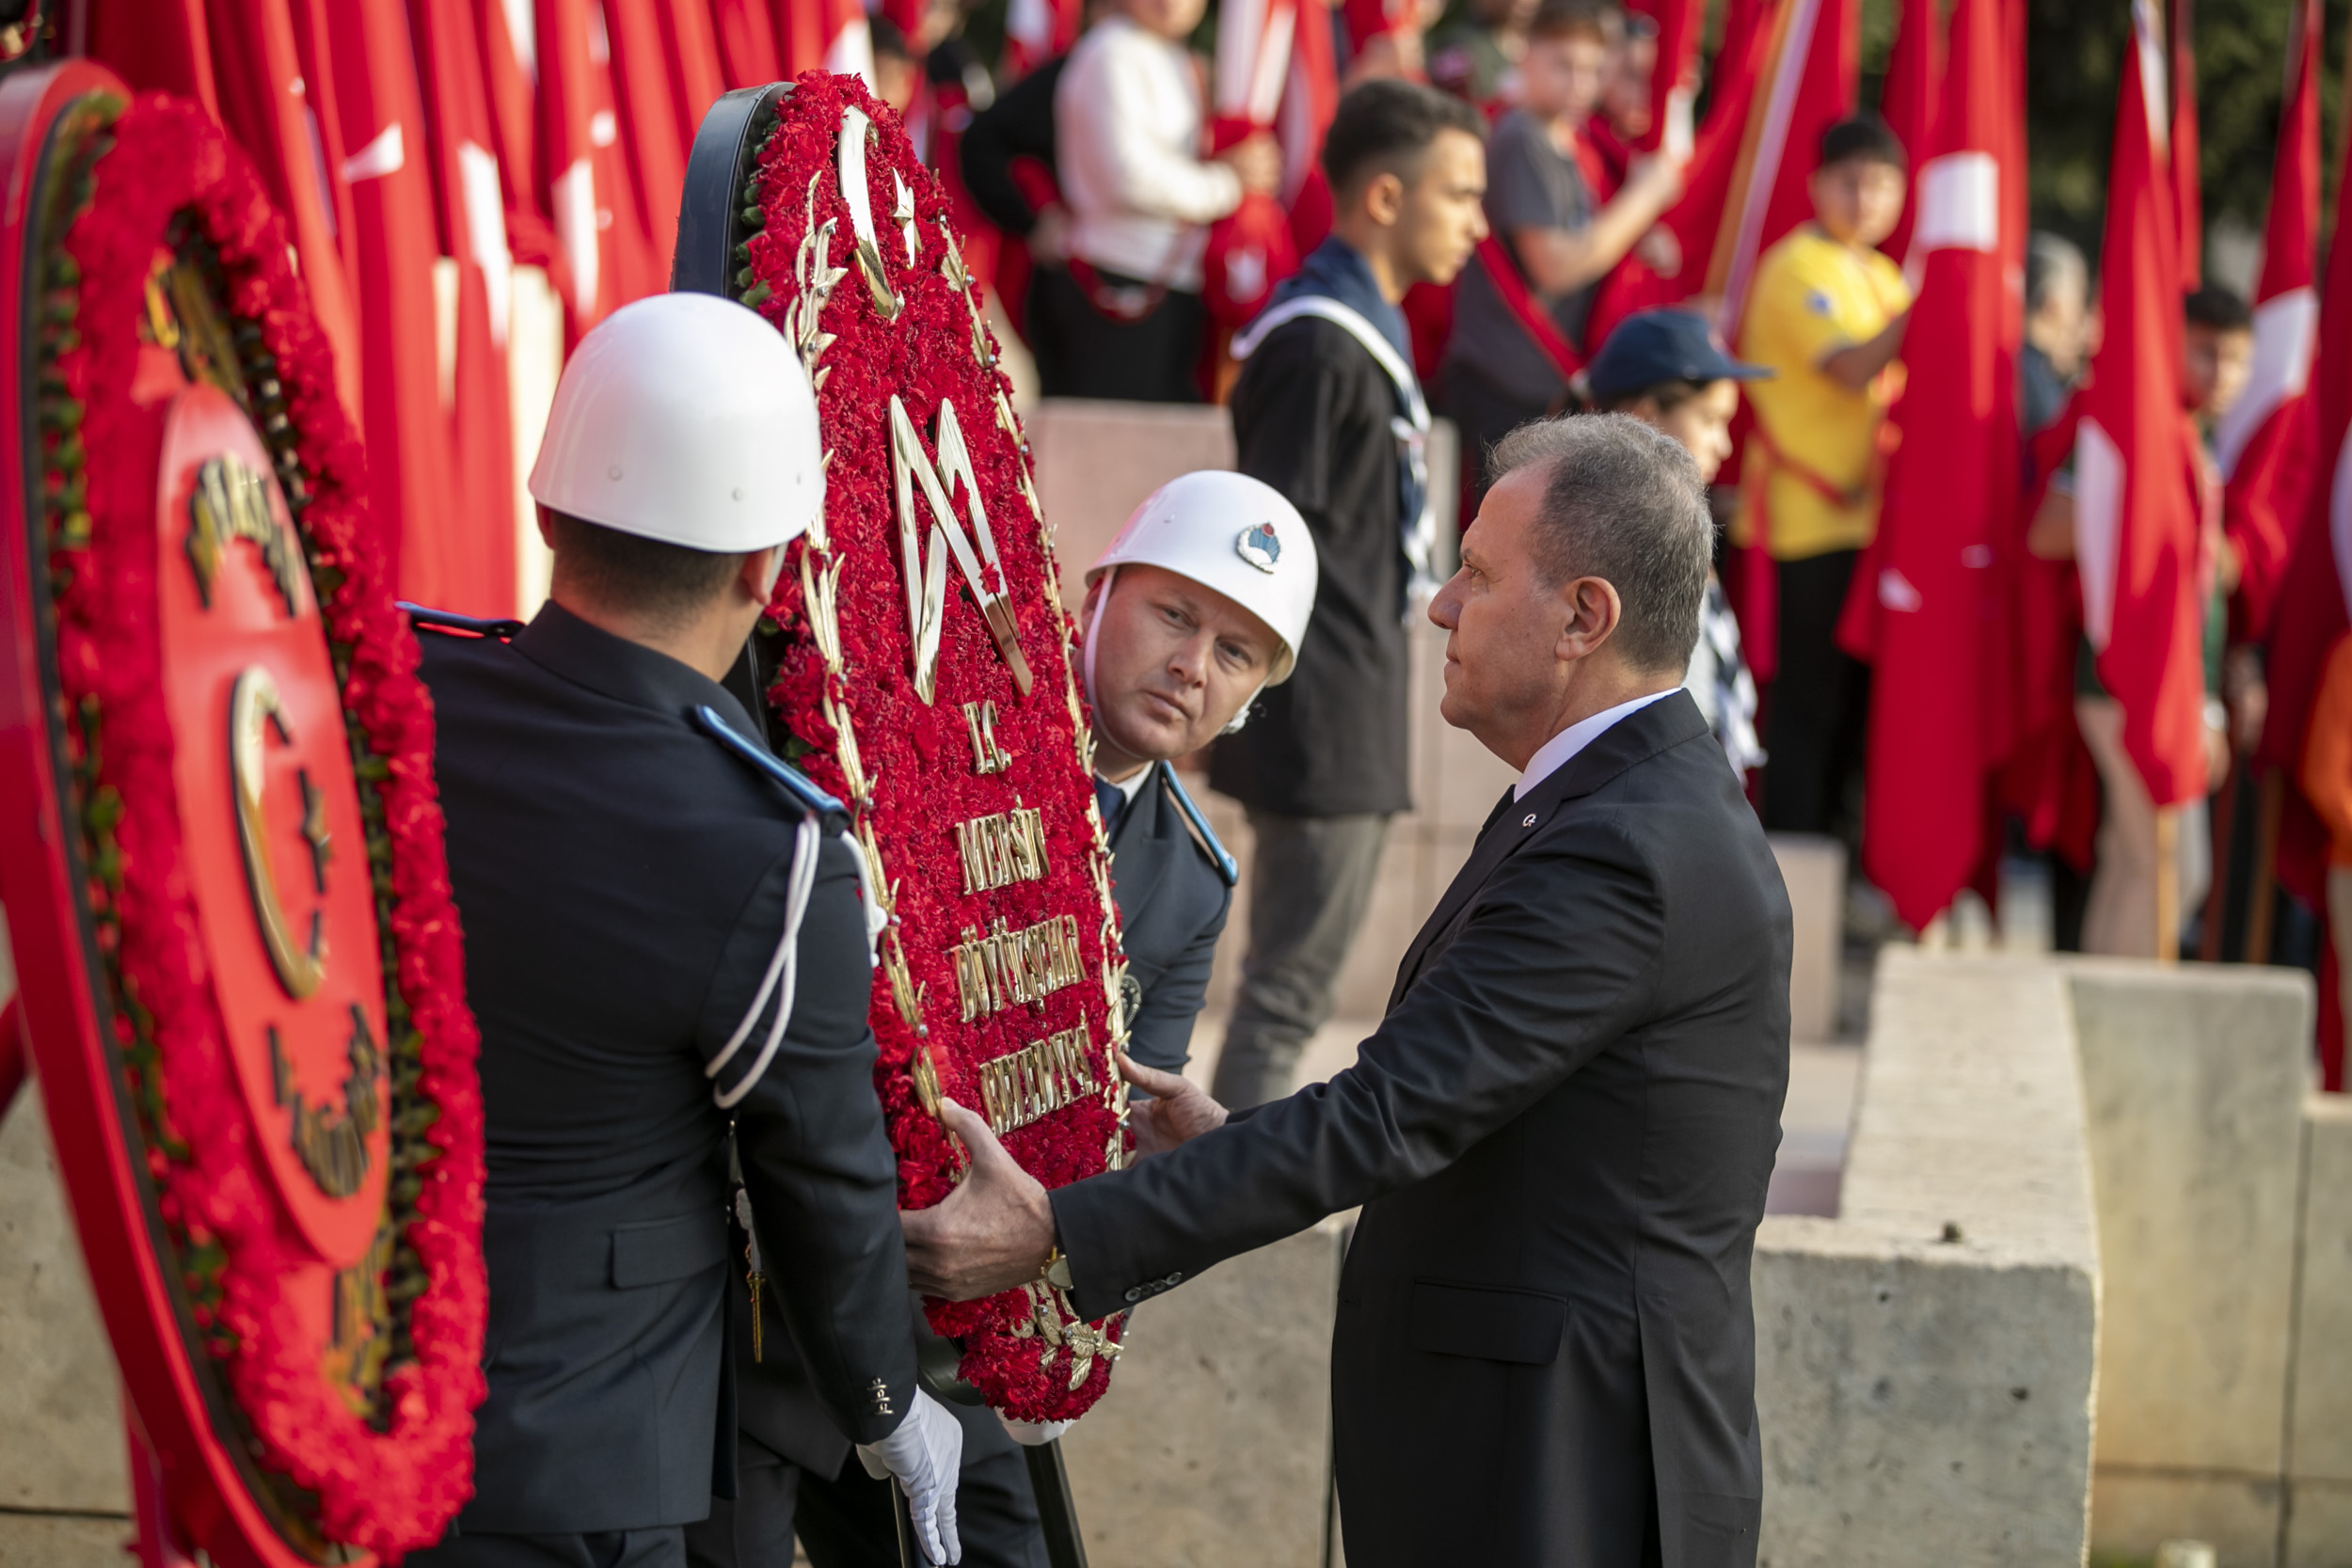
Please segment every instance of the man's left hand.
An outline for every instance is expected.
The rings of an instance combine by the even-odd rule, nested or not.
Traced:
[[[901,1212],[910,1282],[925,1294],[953,1301],[980,1299],[1038,1279],[1056,1244],[1057,1227],[1045,1189],[1014,1162],[979,1117],[951,1100],[943,1102],[941,1121],[963,1145],[972,1159],[969,1173],[948,1197],[932,1209]]]

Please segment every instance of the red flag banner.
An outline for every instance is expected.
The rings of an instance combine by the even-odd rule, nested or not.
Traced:
[[[2170,145],[2173,195],[2179,237],[2181,281],[2184,291],[2196,290],[2201,283],[2201,147],[2197,113],[2197,72],[2194,49],[2193,0],[2171,0],[2170,28],[2171,103]]]
[[[2314,285],[2319,218],[2321,10],[2318,0],[2296,0],[2286,55],[2286,79],[2265,230],[2263,270],[2256,294],[2253,365],[2248,387],[2218,424],[2214,443],[2217,465],[2226,482],[2225,531],[2240,561],[2236,635],[2249,641],[2266,635],[2296,525],[2303,515],[2317,434],[2309,385],[2318,336],[2319,304]]]
[[[1998,570],[2020,483],[2015,394],[2023,311],[2011,283],[2025,247],[2022,0],[1959,0],[1950,23],[1951,59],[1934,130],[1916,166],[1916,259],[1922,279],[1904,344],[1909,387],[1899,411],[1904,436],[1890,465],[1882,519],[1853,605],[1869,618],[1874,663],[1863,847],[1865,869],[1913,927],[1924,927],[1972,878],[1985,853],[1985,780],[2001,752],[2002,574]],[[1906,13],[1906,25],[1932,14],[1932,4]]]
[[[2173,206],[2165,58],[2153,0],[2135,0],[2135,46],[2126,54],[2109,176],[2100,286],[2106,334],[2091,367],[2075,449],[2076,559],[2082,585],[2085,627],[2102,683],[2123,707],[2123,744],[2158,807],[2188,801],[2204,791],[2201,642],[2203,585],[2190,427],[2183,406],[2179,228]]]
[[[1907,263],[1912,252],[1912,236],[1919,204],[1918,182],[1931,151],[1930,145],[1939,110],[1945,48],[1939,0],[1902,0],[1899,24],[1882,93],[1880,114],[1907,152],[1915,187],[1895,228],[1879,248],[1899,263]]]

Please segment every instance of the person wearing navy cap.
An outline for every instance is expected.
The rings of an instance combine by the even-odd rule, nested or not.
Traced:
[[[1724,352],[1704,317],[1686,309],[1663,309],[1637,312],[1616,326],[1584,373],[1584,391],[1595,412],[1625,413],[1665,433],[1693,455],[1704,481],[1710,484],[1733,448],[1728,428],[1739,408],[1739,383],[1773,375],[1770,368],[1737,360]],[[1718,577],[1710,571],[1700,620],[1700,630],[1685,682],[1736,772],[1740,774],[1766,762],[1756,733],[1756,691],[1742,654],[1739,627]]]

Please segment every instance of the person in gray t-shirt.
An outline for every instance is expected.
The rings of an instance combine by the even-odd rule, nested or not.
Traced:
[[[1621,190],[1606,190],[1606,169],[1586,139],[1585,127],[1611,72],[1616,15],[1602,0],[1545,0],[1534,16],[1522,66],[1525,101],[1501,118],[1489,138],[1486,207],[1490,226],[1529,301],[1570,345],[1581,344],[1595,286],[1648,231],[1680,190],[1680,167],[1661,158],[1636,158]],[[1441,401],[1477,454],[1516,426],[1552,411],[1565,393],[1565,374],[1506,301],[1487,269],[1486,251],[1464,273],[1456,296],[1454,325],[1440,377]]]

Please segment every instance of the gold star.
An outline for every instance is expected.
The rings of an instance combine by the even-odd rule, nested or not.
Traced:
[[[326,823],[325,794],[313,783],[307,769],[297,771],[304,804],[304,812],[301,834],[310,849],[315,891],[322,895],[326,890],[326,870],[331,860],[331,835]]]

